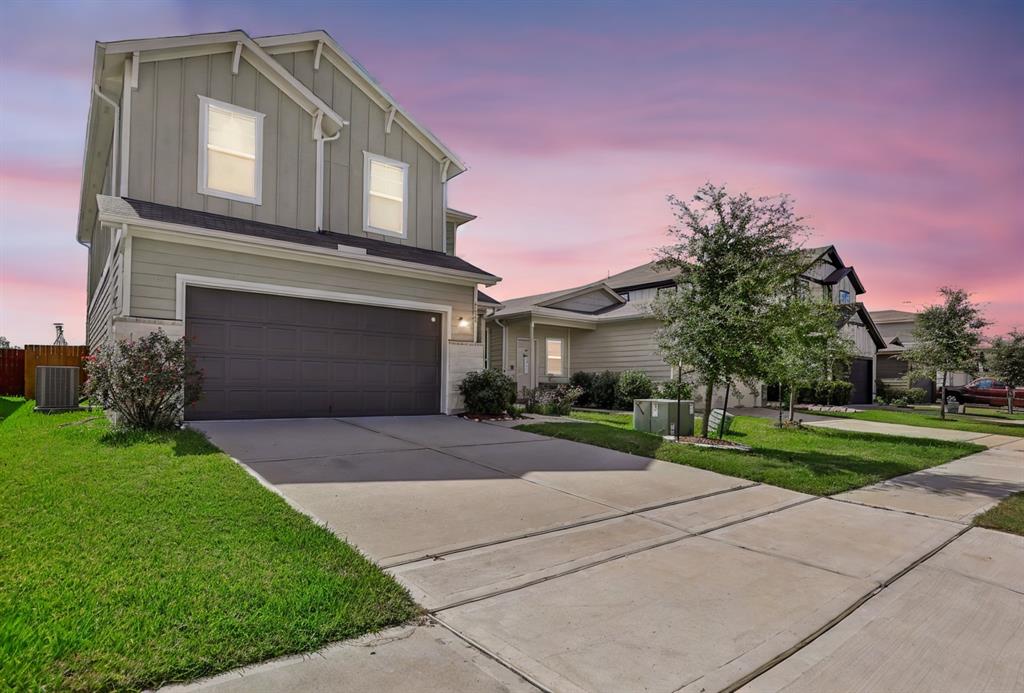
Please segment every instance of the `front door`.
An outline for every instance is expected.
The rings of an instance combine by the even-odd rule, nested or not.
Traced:
[[[516,375],[517,391],[521,393],[523,389],[527,389],[531,387],[532,382],[531,377],[531,357],[528,338],[517,338],[516,343]]]

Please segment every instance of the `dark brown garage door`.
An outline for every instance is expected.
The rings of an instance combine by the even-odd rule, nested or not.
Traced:
[[[870,404],[872,401],[872,388],[873,376],[872,359],[854,358],[851,364],[850,379],[852,386],[849,402],[851,404]]]
[[[202,399],[185,413],[188,419],[247,418],[431,414],[440,413],[441,369],[441,315],[433,313],[261,294],[189,287],[186,296],[186,328],[190,353],[205,374]]]

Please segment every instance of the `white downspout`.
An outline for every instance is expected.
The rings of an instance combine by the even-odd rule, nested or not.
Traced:
[[[315,196],[315,230],[320,233],[323,229],[323,196],[324,160],[324,142],[336,141],[341,135],[341,128],[345,123],[340,124],[338,132],[334,136],[326,137],[322,129],[323,112],[318,110],[315,116],[312,131],[312,136],[316,143],[316,173]]]
[[[98,84],[93,83],[93,92],[100,98],[111,106],[114,111],[114,121],[111,156],[111,178],[110,187],[111,195],[117,195],[117,175],[119,164],[120,113],[120,106],[112,99],[103,94]]]

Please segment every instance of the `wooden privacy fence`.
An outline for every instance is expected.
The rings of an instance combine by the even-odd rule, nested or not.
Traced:
[[[18,396],[24,394],[24,349],[5,348],[0,350],[0,395],[9,395]]]
[[[28,399],[35,399],[35,372],[36,366],[75,366],[82,367],[83,358],[88,354],[88,348],[84,346],[27,345],[24,349],[24,366],[23,370],[24,388],[24,396]],[[85,372],[83,368],[80,375],[83,384],[85,379]]]

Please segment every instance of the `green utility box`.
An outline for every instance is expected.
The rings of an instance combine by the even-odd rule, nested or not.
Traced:
[[[663,436],[676,435],[677,421],[679,428],[679,435],[688,436],[693,434],[694,416],[694,402],[690,400],[678,401],[674,399],[634,399],[633,424],[635,430],[652,433]]]

